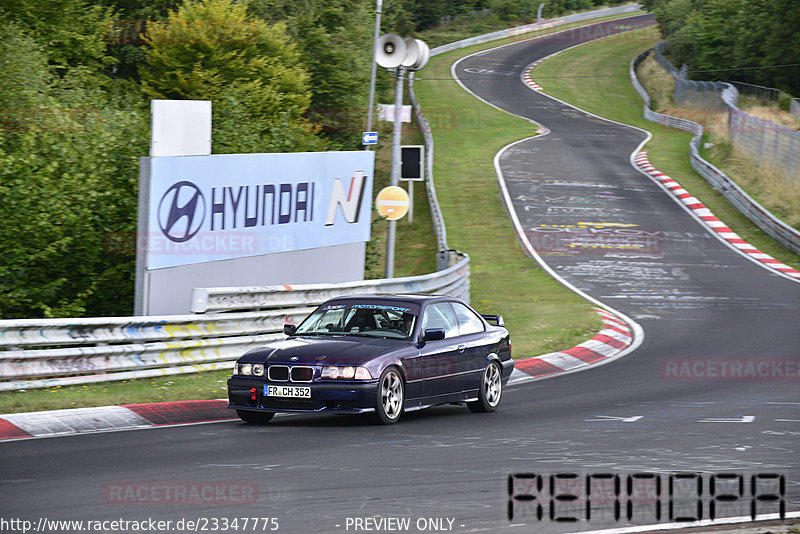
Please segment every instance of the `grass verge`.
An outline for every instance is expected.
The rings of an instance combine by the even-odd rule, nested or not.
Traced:
[[[424,182],[416,182],[413,186],[413,216],[406,216],[398,221],[396,225],[395,260],[394,273],[395,277],[415,276],[436,271],[436,258],[437,246],[433,232],[430,211]],[[372,239],[368,245],[367,279],[380,279],[385,277],[386,237],[388,222],[377,214],[373,205]],[[375,174],[373,196],[390,184],[392,145],[391,123],[386,123],[380,135],[381,143],[376,152]],[[415,124],[404,123],[403,128],[402,145],[423,145],[423,140]],[[402,180],[400,186],[408,190],[408,182]]]
[[[652,47],[657,41],[649,31],[639,39],[608,38],[585,44],[560,54],[539,65],[531,76],[547,93],[576,106],[603,117],[648,130],[654,135],[645,147],[650,161],[654,166],[680,183],[745,240],[783,262],[796,268],[800,265],[800,258],[777,243],[752,223],[692,169],[688,157],[691,134],[646,121],[642,115],[642,101],[628,79],[629,63],[637,55]]]
[[[76,386],[0,392],[0,414],[46,410],[171,401],[227,398],[226,380],[232,374],[227,370],[220,370],[188,375],[178,375]]]

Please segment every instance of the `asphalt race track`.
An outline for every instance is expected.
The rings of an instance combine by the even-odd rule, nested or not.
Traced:
[[[624,358],[590,370],[507,388],[501,408],[494,414],[470,414],[465,407],[451,406],[406,414],[398,425],[379,428],[360,417],[278,416],[266,427],[232,422],[0,443],[0,519],[150,520],[179,521],[201,521],[180,531],[276,532],[574,532],[626,526],[629,500],[633,524],[664,523],[698,514],[698,493],[704,519],[709,517],[711,475],[734,475],[715,479],[717,496],[724,491],[735,498],[714,502],[717,517],[751,515],[751,481],[755,478],[757,515],[779,512],[779,477],[784,476],[783,499],[787,513],[800,510],[800,394],[796,378],[786,378],[787,360],[797,361],[800,344],[800,285],[753,263],[718,240],[657,185],[629,164],[630,155],[644,138],[643,132],[588,116],[527,88],[518,78],[522,69],[535,60],[577,43],[578,35],[522,42],[463,59],[454,71],[471,92],[499,107],[544,125],[552,133],[516,144],[503,152],[499,162],[517,213],[528,237],[547,263],[571,284],[637,320],[646,333],[642,347]],[[709,375],[735,363],[756,365],[769,363],[768,376],[724,380]],[[546,492],[552,476],[562,494],[594,484],[590,505],[585,498],[552,500]],[[601,23],[606,31],[653,22],[647,16]],[[513,519],[509,519],[509,475],[524,473],[539,477],[514,479]],[[241,518],[276,518],[271,522],[245,525]],[[620,475],[619,498],[612,487],[615,475]],[[669,474],[676,474],[673,493],[669,495]],[[634,497],[625,496],[629,474]],[[579,522],[555,521],[571,517]]]

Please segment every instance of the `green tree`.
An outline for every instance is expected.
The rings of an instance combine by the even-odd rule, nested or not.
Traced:
[[[685,20],[677,20],[672,24],[681,24],[672,34],[670,42],[676,59],[682,58],[692,70],[711,70],[732,65],[732,48],[737,36],[736,32],[729,31],[731,22],[735,21],[741,0],[708,0],[702,9],[694,9],[687,13]],[[704,79],[711,79],[707,74]]]
[[[4,19],[13,21],[29,34],[35,41],[47,45],[43,50],[48,60],[60,74],[64,74],[71,68],[79,67],[95,73],[101,67],[108,65],[114,61],[107,55],[105,35],[106,29],[112,19],[112,9],[84,0],[4,0],[0,6],[0,20]]]
[[[669,42],[674,64],[679,65],[685,63],[691,71],[699,71],[691,77],[704,80],[735,80],[775,87],[794,94],[800,94],[800,68],[793,66],[780,66],[800,63],[800,14],[794,0],[646,0],[645,6],[653,11],[662,28],[665,39]]]
[[[308,150],[320,149],[323,145],[315,135],[315,129],[303,116],[311,101],[308,72],[301,66],[300,54],[291,42],[283,24],[269,24],[248,14],[244,5],[230,0],[198,0],[187,2],[165,20],[148,23],[146,38],[146,64],[139,68],[144,94],[153,99],[203,99],[212,101],[214,120],[214,152],[229,152]]]
[[[135,230],[137,157],[145,153],[147,120],[138,98],[129,101],[123,92],[111,103],[97,87],[84,87],[78,82],[86,66],[67,67],[56,74],[48,62],[49,50],[39,44],[18,24],[8,21],[0,26],[0,108],[3,114],[0,123],[0,250],[0,318],[129,314],[132,310],[134,258],[130,247],[125,254],[116,254],[107,247],[113,236],[132,236]]]
[[[753,0],[742,4],[737,14],[737,32],[732,48],[733,62],[738,66],[783,65],[800,63],[800,11],[795,1],[787,0]],[[796,96],[800,96],[800,67],[777,67],[765,69],[752,69],[735,73],[735,79],[757,84],[776,87]]]
[[[15,109],[28,109],[38,107],[44,100],[45,87],[52,76],[44,49],[17,24],[10,20],[0,22],[0,108],[3,114],[3,132],[15,131],[19,129],[15,116]]]
[[[360,134],[365,124],[370,74],[374,20],[374,2],[370,0],[250,0],[248,6],[251,13],[272,23],[284,21],[293,40],[297,44],[303,63],[310,73],[311,100],[308,117],[321,126],[323,132],[332,142],[334,148],[356,148],[360,142]]]

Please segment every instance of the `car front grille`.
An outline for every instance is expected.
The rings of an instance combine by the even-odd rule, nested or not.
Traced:
[[[267,377],[270,381],[279,382],[293,382],[308,383],[313,380],[315,371],[314,367],[308,366],[297,366],[275,365],[269,365],[267,372]]]
[[[291,367],[291,382],[312,382],[314,375],[314,367],[299,366],[297,367]]]
[[[289,380],[289,367],[280,365],[272,365],[268,367],[267,376],[269,380],[279,382],[285,382]]]

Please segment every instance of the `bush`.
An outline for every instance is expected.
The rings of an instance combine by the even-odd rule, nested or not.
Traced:
[[[19,24],[0,24],[0,62],[5,76],[0,77],[0,107],[3,113],[0,134],[0,248],[3,252],[0,262],[0,318],[128,314],[132,312],[134,256],[109,253],[106,244],[111,235],[134,235],[137,198],[138,156],[146,153],[148,119],[138,95],[132,97],[124,85],[115,87],[113,102],[98,87],[99,78],[90,68],[74,67],[54,71],[49,65],[47,53]]]
[[[791,95],[784,93],[780,93],[778,100],[778,105],[780,109],[787,112],[791,110],[791,103],[792,99]]]

